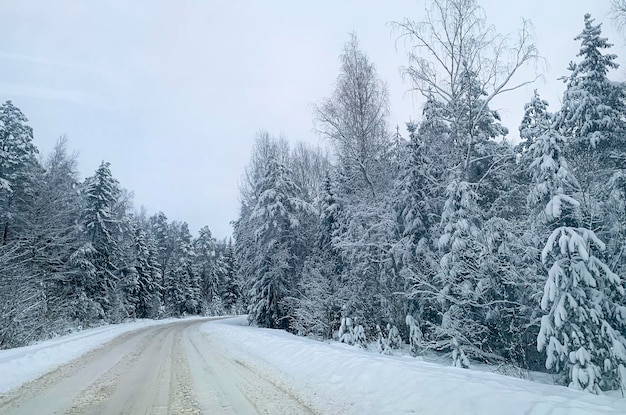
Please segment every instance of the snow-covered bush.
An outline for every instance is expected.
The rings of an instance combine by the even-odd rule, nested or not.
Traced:
[[[352,319],[348,317],[342,317],[340,327],[337,333],[337,338],[340,342],[352,345],[355,343],[354,334],[354,329],[352,323]]]
[[[423,340],[423,334],[420,328],[416,319],[410,315],[406,315],[406,323],[409,329],[409,341],[410,351],[413,356],[417,356],[420,345]]]
[[[353,335],[354,343],[362,348],[367,348],[367,339],[365,334],[365,330],[363,326],[359,324],[359,325],[355,326],[354,328]]]
[[[463,350],[459,344],[456,338],[452,338],[452,366],[456,367],[465,368],[470,368],[470,363]]]

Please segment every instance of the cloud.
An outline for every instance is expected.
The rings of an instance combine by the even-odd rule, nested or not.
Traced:
[[[78,90],[60,89],[48,88],[25,84],[5,83],[0,83],[0,94],[7,96],[20,96],[27,97],[60,101],[86,106],[102,106],[97,104],[92,97],[88,97],[86,93]]]
[[[22,55],[4,52],[0,50],[0,60],[6,60],[15,61],[34,64],[41,65],[45,65],[56,66],[66,68],[72,68],[75,66],[64,62],[49,59],[36,56]]]

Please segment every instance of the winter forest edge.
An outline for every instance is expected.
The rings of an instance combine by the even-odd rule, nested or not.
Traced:
[[[26,117],[8,100],[0,109],[0,348],[16,347],[82,328],[129,319],[248,313],[249,324],[366,347],[373,342],[382,354],[407,345],[412,355],[445,353],[457,367],[469,367],[472,361],[552,373],[556,383],[592,393],[626,390],[626,256],[622,243],[626,238],[626,84],[608,78],[619,66],[599,23],[586,14],[582,31],[575,39],[581,50],[563,76],[565,88],[560,109],[553,110],[536,90],[525,106],[517,144],[506,140],[509,132],[490,105],[494,98],[535,81],[518,78],[520,68],[540,60],[530,22],[523,21],[515,39],[495,33],[476,0],[432,0],[425,21],[402,20],[392,24],[393,33],[408,46],[408,62],[403,71],[412,88],[425,102],[419,122],[406,122],[406,132],[388,126],[389,107],[386,86],[353,34],[344,47],[334,93],[315,107],[315,127],[330,145],[328,149],[290,143],[261,131],[241,183],[241,205],[232,240],[217,241],[205,226],[194,239],[185,222],[171,221],[162,213],[152,215],[133,209],[132,196],[112,175],[109,163],[103,162],[91,177],[79,181],[75,158],[63,138],[45,159],[40,158]],[[626,1],[614,0],[615,16],[626,17]]]

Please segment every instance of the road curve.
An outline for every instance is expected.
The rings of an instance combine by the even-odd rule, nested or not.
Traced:
[[[193,320],[140,329],[120,336],[100,347],[6,394],[0,394],[0,413],[8,415],[59,414],[139,414],[143,415],[184,414],[315,414],[291,391],[286,390],[265,373],[240,361],[232,360],[209,335],[198,328],[210,320]]]

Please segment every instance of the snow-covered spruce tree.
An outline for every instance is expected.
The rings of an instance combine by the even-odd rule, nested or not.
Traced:
[[[317,251],[313,251],[303,264],[301,278],[298,287],[299,297],[292,317],[291,326],[292,330],[300,335],[310,335],[320,339],[327,339],[332,338],[333,333],[337,331],[339,324],[340,311],[337,290],[337,276],[331,259],[322,255]]]
[[[138,289],[135,313],[138,318],[154,318],[158,317],[161,307],[160,284],[159,285],[160,275],[153,245],[153,241],[150,240],[151,236],[144,231],[141,224],[137,224],[134,236],[134,253],[135,257],[133,267],[137,276],[137,283]]]
[[[465,264],[451,265],[444,259],[454,253],[463,257],[463,250],[448,242],[445,229],[448,225],[479,229],[484,225],[496,228],[501,225],[508,230],[518,230],[517,221],[519,217],[513,203],[519,203],[518,186],[511,181],[515,157],[509,145],[495,141],[507,133],[500,122],[498,113],[489,108],[495,97],[532,82],[528,80],[517,81],[518,69],[538,58],[530,24],[523,22],[517,41],[511,44],[487,24],[483,10],[475,0],[431,0],[423,21],[416,22],[406,19],[394,25],[401,36],[409,41],[409,63],[404,73],[412,79],[414,88],[426,98],[430,125],[446,133],[437,135],[449,142],[441,165],[446,174],[439,182],[472,193],[472,207],[469,218],[448,209],[457,205],[450,196],[458,191],[438,191],[434,200],[447,199],[447,213],[442,203],[438,204],[441,227],[429,234],[434,241],[440,238],[441,271],[436,269],[441,281],[434,284],[423,278],[420,285],[411,285],[409,295],[441,299],[447,285],[444,280],[455,281],[454,290],[458,293],[466,292],[465,298],[453,296],[442,302],[436,318],[419,318],[420,322],[434,324],[438,333],[434,339],[427,329],[423,334],[437,348],[437,338],[443,341],[442,346],[451,346],[453,337],[441,338],[454,327],[467,328],[472,334],[471,339],[458,337],[457,341],[470,356],[475,354],[488,359],[499,359],[504,341],[491,342],[502,326],[495,324],[503,314],[502,304],[511,305],[516,299],[506,299],[505,281],[514,280],[515,275],[505,252],[512,252],[511,242],[516,238],[500,237],[489,241],[480,234],[469,239],[461,238],[461,246],[468,245]],[[455,268],[466,268],[467,278],[455,274]],[[471,320],[471,328],[456,318]],[[440,33],[454,33],[456,36],[441,36]]]
[[[496,172],[503,167],[493,168],[503,160],[512,159],[512,152],[491,140],[507,133],[506,129],[500,125],[498,113],[489,109],[486,92],[480,84],[477,73],[465,65],[458,83],[460,89],[458,101],[435,103],[431,97],[432,116],[454,113],[456,118],[443,124],[448,126],[453,151],[447,161],[449,168],[455,171],[445,191],[446,199],[441,215],[440,227],[441,232],[438,243],[441,257],[436,284],[423,288],[440,301],[441,316],[434,334],[437,348],[452,348],[454,341],[471,356],[489,359],[498,357],[490,341],[491,335],[487,320],[495,309],[495,305],[502,300],[502,293],[497,290],[502,274],[488,265],[494,253],[485,250],[485,241],[479,230],[482,225],[487,207],[494,211],[504,183]]]
[[[0,106],[0,219],[1,223],[0,234],[0,245],[6,245],[13,237],[12,232],[19,233],[20,228],[23,224],[20,213],[29,202],[29,197],[32,196],[34,181],[33,176],[39,167],[37,156],[38,151],[33,142],[33,132],[31,127],[27,124],[28,120],[18,108],[13,105],[11,101],[7,101]]]
[[[396,214],[399,239],[394,249],[396,259],[401,269],[400,274],[407,287],[408,306],[406,320],[418,321],[422,327],[437,324],[439,320],[434,292],[435,276],[439,269],[436,244],[431,236],[437,233],[444,201],[445,187],[444,180],[448,158],[451,148],[449,129],[436,114],[436,107],[427,102],[423,112],[423,120],[419,125],[407,123],[410,141],[405,151],[399,174],[394,187],[395,198],[394,207]],[[411,341],[417,340],[411,334],[415,330],[410,326],[406,326],[410,330],[406,333]],[[417,343],[411,343],[413,349],[417,351]],[[420,336],[420,342],[424,340],[424,336]]]
[[[250,263],[249,322],[262,327],[288,329],[289,325],[288,317],[283,300],[292,295],[297,283],[297,251],[302,243],[300,232],[300,219],[302,211],[310,209],[306,203],[296,197],[297,189],[291,179],[289,171],[283,162],[275,155],[269,157],[267,167],[264,173],[259,179],[255,193],[259,196],[250,212],[249,223],[253,227],[248,229],[253,232],[252,244],[249,259]]]
[[[217,249],[217,242],[213,237],[209,228],[206,225],[199,230],[199,236],[193,240],[194,261],[194,272],[201,281],[201,295],[205,309],[210,309],[210,304],[213,300],[218,298],[222,284],[221,279],[223,275],[223,264]]]
[[[487,331],[482,324],[481,310],[478,306],[479,300],[475,295],[479,279],[480,243],[479,219],[480,215],[476,202],[476,195],[469,183],[455,179],[447,187],[447,198],[441,217],[442,234],[438,242],[441,253],[440,271],[437,277],[440,290],[438,294],[442,315],[440,324],[436,329],[436,335],[439,340],[437,348],[467,347],[478,353]]]
[[[488,350],[521,368],[537,370],[543,367],[542,357],[536,351],[536,340],[539,329],[540,311],[537,307],[545,282],[545,271],[539,257],[544,245],[545,226],[540,224],[530,212],[535,208],[536,202],[529,205],[527,201],[532,179],[529,167],[533,160],[529,147],[552,121],[551,114],[547,112],[547,104],[536,92],[530,102],[525,105],[525,113],[519,129],[522,141],[515,149],[515,158],[511,157],[497,167],[497,171],[493,172],[494,180],[501,182],[495,199],[484,214],[486,218],[482,225],[482,247],[480,267],[480,274],[484,276],[479,283],[480,298],[485,307],[485,324],[489,331],[484,350]]]
[[[235,314],[243,313],[243,310],[241,306],[241,288],[237,272],[237,267],[234,248],[231,237],[227,240],[229,241],[224,243],[223,249],[224,279],[221,293],[226,313]]]
[[[423,339],[423,334],[420,328],[419,322],[411,315],[407,315],[406,320],[406,324],[409,330],[409,340],[410,352],[412,356],[417,356],[419,352],[422,345]]]
[[[178,316],[190,314],[199,314],[201,311],[201,282],[198,276],[194,271],[193,267],[194,259],[194,253],[192,245],[192,237],[190,233],[186,222],[179,223],[175,222],[171,225],[176,231],[176,235],[175,250],[173,256],[173,266],[166,276],[166,288],[165,286],[167,302],[165,306],[169,306],[170,312],[173,316]]]
[[[83,193],[83,209],[81,213],[81,221],[85,229],[87,246],[81,250],[90,253],[87,257],[92,261],[95,271],[95,277],[94,286],[87,287],[87,296],[94,299],[102,308],[105,318],[109,318],[111,313],[118,310],[112,310],[115,289],[118,278],[116,274],[118,270],[118,238],[120,230],[120,223],[114,212],[114,208],[121,193],[118,181],[114,179],[109,168],[110,164],[103,161],[93,176],[85,179]]]
[[[536,88],[530,101],[524,105],[524,114],[521,122],[519,128],[520,137],[521,141],[519,145],[519,152],[533,160],[533,155],[530,151],[531,146],[539,136],[543,134],[550,126],[552,122],[552,117],[548,110],[549,105],[547,101],[541,98]]]
[[[14,347],[35,339],[42,333],[45,323],[46,302],[44,285],[40,273],[32,273],[30,267],[37,252],[29,246],[35,237],[29,222],[32,218],[35,195],[38,182],[42,181],[42,172],[37,159],[38,151],[33,143],[33,131],[23,113],[9,101],[0,105],[0,299],[0,347]]]
[[[609,79],[610,72],[618,68],[617,56],[608,52],[612,45],[602,36],[601,25],[597,25],[590,16],[586,15],[584,20],[585,28],[575,39],[580,41],[579,61],[570,65],[570,74],[565,79],[567,87],[563,98],[563,107],[559,114],[558,127],[568,138],[566,152],[572,171],[580,182],[581,195],[578,199],[581,204],[581,212],[586,227],[595,231],[599,238],[607,243],[607,258],[611,258],[610,267],[621,276],[626,270],[626,264],[622,259],[622,242],[626,236],[626,215],[623,207],[626,203],[626,115],[626,85],[622,82],[616,82]]]
[[[542,318],[537,343],[538,351],[546,351],[546,368],[554,370],[560,377],[562,382],[573,388],[599,394],[602,387],[613,388],[619,385],[626,360],[626,341],[620,331],[623,326],[624,305],[612,303],[612,291],[618,292],[621,298],[625,298],[623,283],[601,259],[605,246],[591,230],[581,226],[580,204],[571,194],[576,194],[579,189],[578,182],[571,172],[563,155],[565,144],[564,138],[552,128],[547,128],[530,147],[535,158],[531,166],[535,183],[529,198],[539,203],[547,201],[541,216],[552,230],[542,253],[542,260],[549,269],[540,308],[546,313]]]
[[[339,290],[340,279],[343,272],[343,264],[340,252],[336,246],[334,240],[340,233],[341,208],[337,199],[335,185],[329,174],[327,173],[323,186],[319,210],[319,223],[317,231],[315,249],[312,250],[303,264],[302,275],[298,288],[301,296],[294,314],[292,324],[295,331],[303,335],[311,335],[328,339],[339,329],[341,313]]]
[[[166,216],[163,212],[160,212],[150,217],[149,222],[150,224],[149,229],[154,239],[155,245],[157,262],[159,266],[160,276],[159,284],[162,288],[161,294],[163,303],[165,303],[165,296],[164,289],[166,285],[166,277],[172,265],[172,259],[175,243],[175,236]]]
[[[587,228],[594,229],[600,238],[608,242],[610,255],[620,255],[621,244],[615,242],[624,239],[624,233],[615,231],[623,228],[626,223],[625,218],[613,209],[617,201],[610,199],[624,191],[623,182],[619,177],[626,167],[626,92],[624,83],[611,81],[608,76],[611,71],[618,68],[617,56],[608,52],[612,45],[602,35],[601,24],[597,25],[588,13],[584,19],[584,30],[574,39],[580,41],[579,62],[569,64],[570,75],[564,78],[566,85],[562,107],[557,116],[557,128],[567,139],[566,154],[572,172],[578,179],[581,194],[578,200],[581,204],[581,214]],[[618,261],[616,270],[622,271],[622,261]]]
[[[624,117],[626,110],[626,94],[623,84],[608,79],[608,72],[620,66],[615,62],[618,56],[602,52],[612,47],[606,38],[601,37],[601,24],[595,25],[590,15],[586,14],[584,18],[585,28],[575,39],[581,41],[581,48],[577,56],[581,58],[580,62],[569,64],[570,75],[564,78],[566,85],[562,106],[557,119],[557,127],[561,133],[568,137],[568,144],[574,157],[578,151],[594,148],[608,154],[611,150],[619,152],[615,156],[623,156],[626,140],[621,137],[626,130],[626,121]]]
[[[247,309],[249,302],[249,295],[253,281],[252,276],[256,266],[255,258],[257,253],[255,236],[259,221],[253,221],[251,215],[259,197],[261,178],[265,176],[270,158],[277,157],[284,162],[287,157],[287,146],[273,138],[267,132],[260,132],[257,136],[249,164],[246,167],[240,188],[241,198],[241,204],[238,218],[233,224],[233,230],[236,273],[241,284],[241,300]]]
[[[28,210],[29,220],[30,247],[35,254],[32,258],[31,275],[40,275],[46,294],[46,334],[61,333],[68,329],[86,323],[82,318],[78,318],[76,311],[80,309],[89,308],[88,304],[79,304],[85,297],[85,285],[80,273],[73,267],[70,258],[80,248],[82,235],[77,223],[80,216],[80,199],[78,191],[78,177],[75,154],[68,154],[66,137],[61,137],[52,152],[43,164],[44,172],[38,184],[33,202]]]

